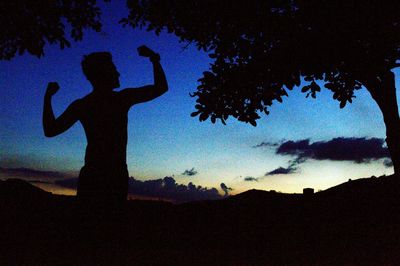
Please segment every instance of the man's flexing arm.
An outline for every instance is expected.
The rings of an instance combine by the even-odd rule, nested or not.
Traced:
[[[150,85],[137,88],[130,88],[120,91],[125,100],[130,106],[134,104],[149,101],[158,97],[168,91],[168,84],[165,75],[164,71],[160,63],[160,56],[149,48],[145,46],[139,46],[138,51],[140,56],[147,57],[149,58],[153,65],[154,81],[154,85]]]
[[[52,137],[58,135],[62,133],[68,129],[77,121],[77,117],[76,102],[73,103],[56,119],[53,112],[51,101],[52,97],[59,89],[58,83],[54,82],[49,82],[44,99],[43,118],[43,125],[44,133],[46,137]]]

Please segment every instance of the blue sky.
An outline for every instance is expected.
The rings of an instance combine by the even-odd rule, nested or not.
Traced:
[[[72,43],[72,47],[64,50],[54,46],[45,48],[45,56],[39,59],[28,55],[19,56],[9,61],[0,61],[0,167],[25,167],[37,169],[76,172],[82,167],[86,142],[83,129],[79,123],[63,134],[54,138],[46,138],[43,134],[41,121],[43,98],[47,82],[57,81],[61,88],[53,98],[54,111],[58,116],[74,99],[82,97],[91,91],[91,86],[82,73],[80,63],[83,55],[97,51],[110,51],[120,74],[121,88],[142,86],[152,83],[152,70],[151,63],[137,55],[136,47],[145,44],[160,53],[170,89],[168,93],[153,101],[134,106],[129,113],[127,160],[130,175],[142,180],[160,178],[173,175],[177,182],[185,184],[192,182],[203,186],[216,187],[222,182],[233,188],[235,193],[254,188],[287,192],[300,192],[304,186],[322,189],[356,178],[374,175],[391,174],[393,170],[384,166],[381,160],[365,164],[324,160],[309,160],[301,165],[297,172],[289,175],[263,176],[268,172],[280,167],[286,167],[293,157],[277,155],[272,147],[252,148],[262,142],[279,142],[285,140],[311,139],[311,141],[324,141],[339,137],[369,137],[385,138],[385,128],[381,114],[376,104],[365,89],[357,91],[355,102],[339,110],[339,102],[334,101],[330,92],[323,89],[316,100],[307,98],[296,88],[282,104],[276,103],[271,107],[269,116],[263,115],[256,127],[228,118],[228,126],[208,121],[200,123],[197,118],[189,117],[194,110],[195,99],[188,95],[196,89],[197,80],[208,67],[211,62],[207,55],[190,45],[186,50],[174,35],[164,34],[158,37],[153,33],[120,26],[117,22],[128,10],[122,6],[123,13],[118,10],[120,2],[103,5],[103,33],[86,32],[82,42]],[[181,175],[184,171],[194,167],[198,173],[193,176]],[[258,182],[247,182],[243,179],[249,176],[258,178]],[[400,71],[395,69],[397,85]]]

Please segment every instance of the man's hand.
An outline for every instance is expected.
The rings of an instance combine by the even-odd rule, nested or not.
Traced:
[[[144,45],[141,46],[137,48],[138,52],[139,55],[145,57],[149,57],[150,61],[155,62],[160,60],[160,56],[152,50],[146,46]]]
[[[58,83],[56,82],[49,82],[46,90],[46,94],[44,94],[48,97],[50,97],[54,95],[59,89],[60,88]]]

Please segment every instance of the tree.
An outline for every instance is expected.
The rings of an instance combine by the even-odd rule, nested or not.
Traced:
[[[287,91],[302,85],[301,91],[314,98],[321,89],[316,81],[321,81],[325,87],[333,92],[333,98],[340,102],[341,109],[355,97],[353,92],[365,86],[383,113],[387,136],[386,141],[389,148],[396,173],[400,174],[400,124],[394,80],[394,75],[390,70],[397,66],[400,50],[400,1],[356,0],[283,0],[257,1],[253,0],[239,1],[194,0],[190,1],[178,0],[128,0],[128,7],[130,11],[129,16],[120,21],[125,25],[153,30],[158,34],[164,29],[178,36],[181,41],[195,44],[199,50],[207,51],[214,62],[199,80],[200,84],[192,96],[197,98],[196,111],[191,116],[198,116],[201,122],[209,117],[214,124],[218,118],[223,124],[231,116],[241,121],[249,123],[255,126],[261,112],[268,114],[268,108],[275,101],[282,102],[283,96],[287,96]]]
[[[13,58],[17,53],[21,55],[26,52],[39,57],[44,54],[43,50],[46,43],[53,44],[59,44],[61,49],[70,46],[70,42],[65,33],[67,25],[70,31],[69,35],[74,41],[78,41],[82,39],[84,29],[92,29],[98,32],[101,30],[100,15],[100,10],[96,5],[96,0],[85,1],[73,0],[37,0],[33,1],[27,0],[13,0],[11,1],[2,1],[0,4],[0,60]]]

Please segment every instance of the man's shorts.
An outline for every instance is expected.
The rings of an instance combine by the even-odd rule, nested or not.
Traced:
[[[126,164],[121,166],[111,165],[106,166],[102,165],[94,167],[86,165],[80,170],[77,192],[78,198],[85,199],[103,200],[122,201],[126,201],[127,197],[129,175]]]

